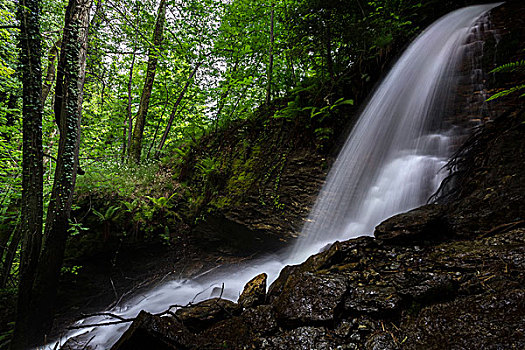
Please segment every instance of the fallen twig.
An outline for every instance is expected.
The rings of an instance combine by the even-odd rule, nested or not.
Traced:
[[[123,321],[124,320],[128,320],[116,314],[105,312],[100,312],[102,313],[84,314],[82,315],[81,320],[84,319],[92,317],[102,316],[106,316],[118,319]]]
[[[106,323],[90,324],[74,326],[71,326],[67,328],[68,330],[83,329],[83,328],[96,327],[106,326],[120,324],[129,322],[133,322],[136,318],[132,318],[128,319],[125,319],[117,321],[107,322]]]

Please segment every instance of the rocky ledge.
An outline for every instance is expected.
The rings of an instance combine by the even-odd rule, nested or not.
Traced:
[[[486,125],[467,143],[468,151],[458,153],[457,163],[460,176],[455,179],[464,191],[452,193],[444,203],[428,205],[389,219],[376,228],[375,237],[363,237],[333,244],[328,250],[311,257],[303,264],[285,267],[266,293],[266,277],[263,273],[248,283],[238,303],[214,298],[160,317],[142,312],[112,349],[117,350],[154,348],[159,349],[477,349],[525,349],[525,192],[522,187],[525,182],[525,115],[522,111],[507,114]]]

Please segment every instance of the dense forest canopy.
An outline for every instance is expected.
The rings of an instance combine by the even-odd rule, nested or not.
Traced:
[[[160,215],[163,220],[199,220],[204,204],[225,187],[234,187],[250,179],[245,172],[232,170],[238,182],[222,184],[217,176],[226,166],[213,153],[199,154],[218,131],[230,129],[241,134],[243,122],[264,114],[270,119],[306,124],[320,145],[336,134],[335,129],[343,123],[333,121],[339,110],[362,100],[400,47],[404,46],[425,24],[456,4],[417,0],[34,0],[19,1],[0,0],[0,290],[13,291],[22,286],[32,291],[18,297],[21,314],[55,297],[67,238],[88,229],[70,213],[77,208],[73,197],[94,191],[124,197],[127,201],[94,212],[108,235],[111,221],[121,212],[131,216],[136,230],[147,229],[139,225]],[[16,326],[31,329],[32,341],[39,338],[50,328],[53,302],[32,319],[20,314]],[[164,188],[155,192],[159,169],[173,168],[162,173],[185,184],[189,171],[200,184],[196,195]],[[173,195],[187,202],[185,218],[170,208]],[[19,329],[12,348],[22,348],[29,339],[21,339]],[[230,199],[215,201],[216,206],[229,204]],[[160,232],[161,237],[169,239],[170,232]],[[138,194],[146,182],[149,190]],[[27,300],[27,307],[20,307],[20,300]]]

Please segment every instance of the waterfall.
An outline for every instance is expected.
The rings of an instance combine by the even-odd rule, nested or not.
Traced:
[[[330,172],[299,239],[292,251],[292,260],[301,261],[329,242],[373,233],[374,226],[391,216],[424,204],[445,176],[441,170],[451,152],[451,139],[455,131],[452,125],[443,120],[460,77],[456,72],[465,54],[466,39],[478,28],[474,25],[480,16],[496,5],[491,4],[468,7],[452,12],[432,24],[410,45],[377,89],[364,109],[341,151]]]
[[[135,317],[141,309],[155,314],[164,311],[172,304],[183,305],[216,296],[218,289],[223,298],[236,300],[248,280],[259,273],[267,272],[270,283],[275,280],[283,266],[300,262],[327,244],[337,240],[372,234],[375,226],[385,218],[421,205],[436,190],[444,175],[440,170],[450,155],[455,129],[445,118],[448,102],[452,100],[458,78],[457,69],[463,57],[468,36],[479,17],[497,4],[489,4],[469,7],[452,12],[431,25],[410,45],[377,89],[362,112],[332,168],[299,240],[283,256],[269,256],[251,261],[240,267],[214,270],[190,280],[169,281],[147,292],[137,295],[124,305],[119,306],[109,311],[124,318]],[[94,327],[73,331],[47,348],[54,349],[57,342],[62,345],[67,338],[76,337],[100,348],[110,348],[130,324]],[[97,324],[115,320],[100,316],[81,321],[87,324]]]

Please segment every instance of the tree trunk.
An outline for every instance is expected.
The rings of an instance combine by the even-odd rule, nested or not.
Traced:
[[[274,42],[275,38],[274,37],[274,5],[272,1],[271,9],[270,36],[269,59],[267,75],[267,82],[266,101],[266,105],[269,105],[271,98],[271,88],[273,72],[273,54]]]
[[[2,92],[4,93],[0,96],[0,100],[7,101],[7,109],[5,112],[5,126],[10,127],[14,126],[17,119],[19,115],[14,111],[17,107],[18,98],[17,91],[13,89],[14,90]],[[11,140],[12,136],[12,132],[8,131],[10,129],[0,132],[0,136],[5,139],[8,144]]]
[[[330,25],[327,22],[326,33],[326,39],[325,37],[326,42],[325,43],[326,47],[325,49],[327,69],[329,77],[332,81],[335,79],[335,75],[334,66],[332,55],[332,37]]]
[[[43,340],[45,335],[51,328],[58,284],[68,232],[73,192],[77,176],[80,135],[80,128],[86,61],[89,14],[92,0],[70,0],[66,12],[64,34],[58,70],[55,97],[55,115],[60,133],[58,153],[53,187],[47,213],[43,247],[41,253],[33,290],[32,307],[32,316],[34,340]]]
[[[178,98],[175,103],[172,109],[169,120],[162,137],[159,145],[155,154],[154,158],[158,158],[162,149],[163,148],[168,135],[174,120],[179,105],[194,77],[198,69],[202,63],[197,63],[194,69],[191,73],[187,80],[185,85],[180,93]]]
[[[42,137],[42,86],[40,22],[41,4],[39,0],[19,0],[18,15],[20,23],[20,35],[19,39],[21,71],[23,88],[23,146],[21,222],[22,248],[20,262],[20,281],[18,290],[17,313],[14,333],[10,349],[26,349],[30,342],[32,333],[32,311],[30,305],[34,280],[41,246],[43,199],[43,160]]]
[[[11,240],[7,246],[6,253],[4,259],[4,263],[2,267],[3,270],[0,273],[1,277],[0,278],[0,288],[6,288],[8,280],[11,275],[10,275],[12,267],[18,246],[20,242],[21,236],[21,230],[20,225],[17,225],[12,233]]]
[[[132,131],[132,85],[133,73],[136,56],[135,52],[133,52],[132,60],[129,75],[127,90],[128,94],[127,113],[126,118],[124,122],[123,141],[122,159],[124,159],[127,150],[130,146]]]
[[[156,67],[158,60],[158,55],[157,51],[162,43],[165,19],[166,15],[166,0],[161,0],[158,11],[153,41],[153,47],[150,47],[148,54],[148,60],[147,71],[138,111],[136,118],[133,134],[129,149],[129,158],[137,163],[140,162],[142,147],[142,141],[146,118],[148,112],[150,99],[156,72]]]
[[[50,91],[54,82],[56,73],[55,64],[56,59],[58,55],[58,48],[61,44],[60,38],[53,46],[50,50],[48,56],[48,65],[46,75],[42,89],[42,105],[44,106]]]

